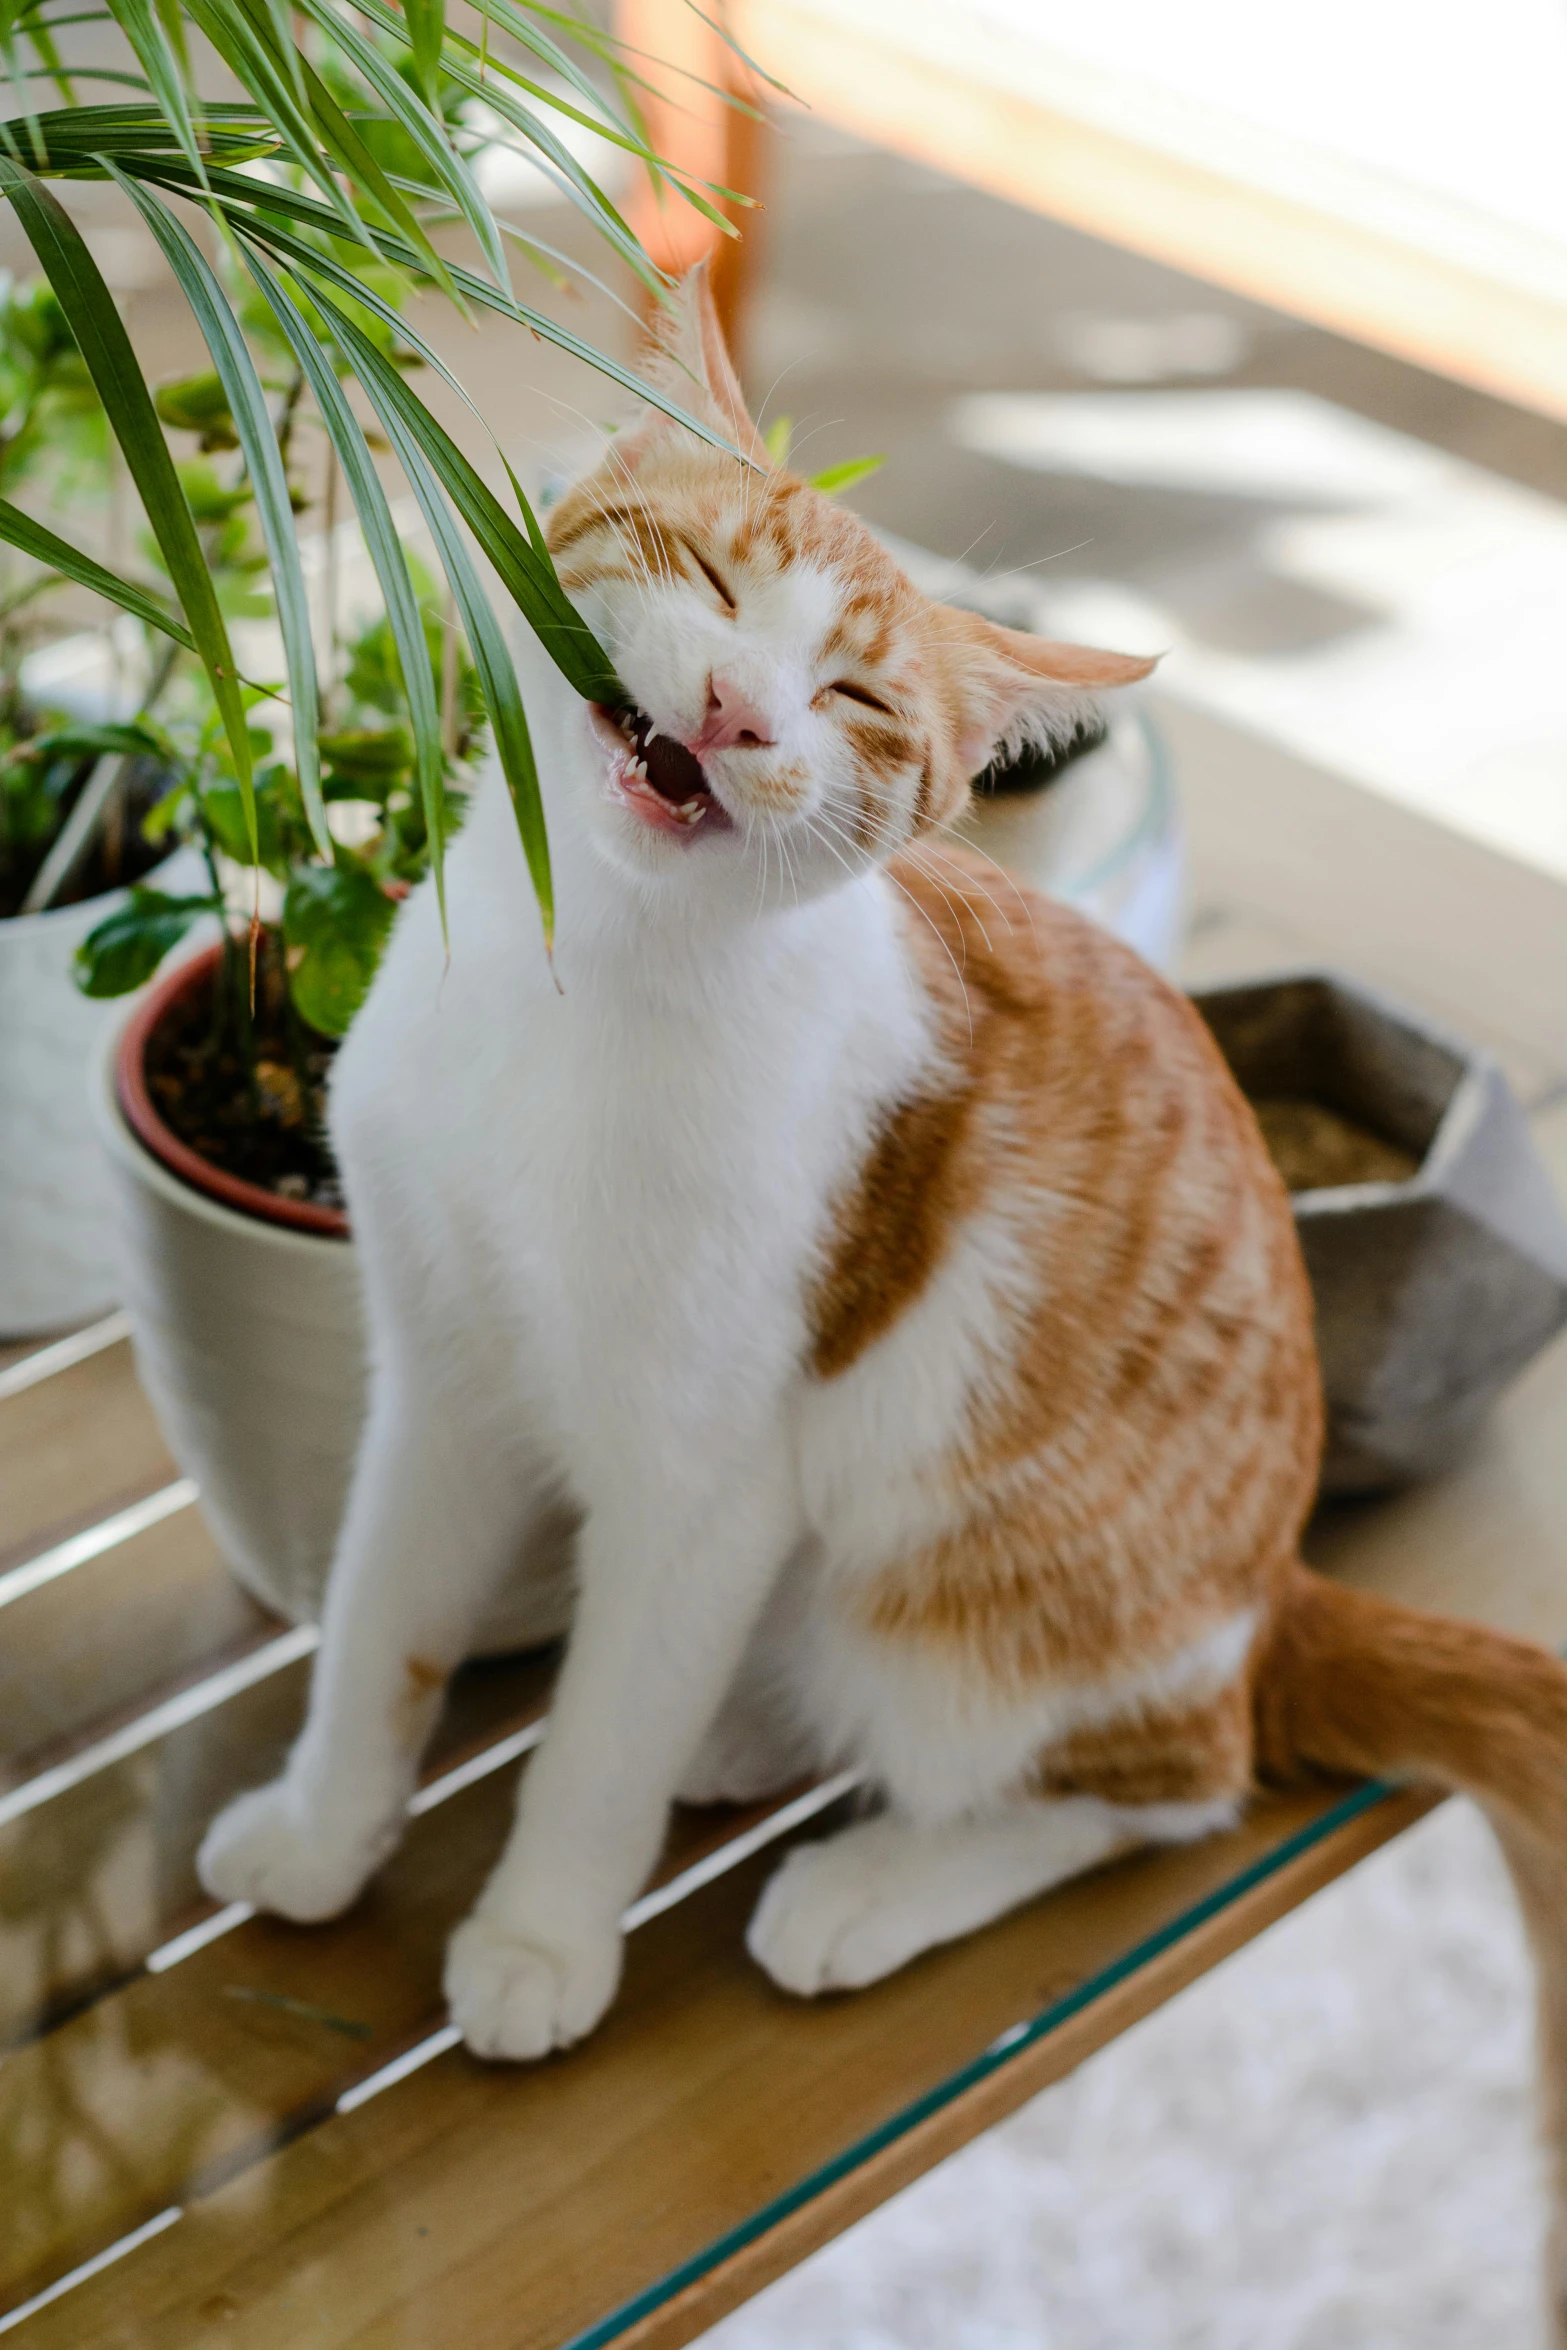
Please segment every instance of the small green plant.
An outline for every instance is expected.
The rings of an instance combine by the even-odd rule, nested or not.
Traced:
[[[391,628],[379,614],[346,645],[335,725],[318,742],[333,856],[321,856],[296,771],[262,725],[251,728],[252,800],[247,812],[222,721],[210,702],[188,694],[184,716],[113,730],[117,745],[155,763],[169,782],[142,827],[156,853],[181,844],[198,855],[206,886],[181,892],[139,885],[96,927],[76,952],[77,983],[92,997],[117,997],[146,982],[199,922],[211,923],[221,949],[209,986],[194,1000],[173,1005],[148,1050],[147,1082],[168,1125],[202,1157],[280,1195],[334,1207],[340,1200],[324,1122],[325,1088],[334,1051],[368,991],[402,896],[431,868],[431,845],[404,680]],[[448,685],[440,822],[444,839],[459,828],[473,766],[486,746],[487,721],[477,673],[427,581],[422,616],[429,660]]]
[[[296,771],[261,726],[250,731],[258,857],[252,854],[246,811],[221,721],[210,705],[193,720],[98,731],[119,747],[158,762],[171,781],[142,828],[160,849],[183,843],[200,854],[209,886],[182,896],[140,886],[91,933],[76,953],[77,982],[89,996],[116,997],[144,983],[198,920],[221,916],[226,949],[237,969],[248,961],[251,906],[258,872],[272,883],[273,910],[260,918],[260,951],[280,961],[291,1012],[320,1035],[335,1039],[345,1032],[374,974],[398,900],[430,867],[430,843],[425,804],[417,786],[407,695],[390,626],[381,615],[349,643],[340,692],[342,722],[320,738],[322,788],[333,836],[330,862],[319,854]],[[450,706],[442,782],[442,830],[449,835],[460,822],[467,778],[486,741],[486,720],[477,675],[464,647],[444,642],[447,624],[428,591],[422,613],[430,659],[450,680]]]

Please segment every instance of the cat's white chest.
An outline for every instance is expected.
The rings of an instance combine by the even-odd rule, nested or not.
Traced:
[[[806,909],[797,926],[715,966],[679,939],[563,938],[558,994],[529,938],[487,890],[480,859],[453,875],[453,963],[442,975],[432,915],[402,931],[343,1059],[335,1123],[353,1198],[384,1189],[418,1231],[436,1308],[467,1355],[515,1381],[518,1410],[549,1427],[574,1477],[649,1436],[671,1452],[710,1446],[786,1403],[798,1383],[812,1270],[836,1188],[855,1172],[884,1105],[926,1049],[924,1018],[874,891],[859,908]]]

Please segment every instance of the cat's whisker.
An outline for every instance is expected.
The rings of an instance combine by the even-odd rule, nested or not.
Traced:
[[[1009,889],[1032,937],[1037,937],[1033,906],[1033,893],[1023,887],[1016,876],[975,843],[966,839],[952,844],[967,854],[980,859]],[[937,827],[937,837],[953,833],[955,828],[951,824]],[[991,901],[1002,920],[1009,920],[993,897]]]
[[[974,875],[959,872],[953,884],[959,902],[972,914],[987,952],[994,952],[994,943],[977,913],[975,899],[983,901],[1008,932],[1013,928],[1012,921],[989,890]],[[908,843],[901,853],[927,875],[938,888],[944,886],[940,877],[941,869],[935,861],[940,854],[939,849],[928,848],[922,843]],[[974,897],[965,894],[964,882],[972,886]]]

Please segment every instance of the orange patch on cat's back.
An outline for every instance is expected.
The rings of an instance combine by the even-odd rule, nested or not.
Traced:
[[[1013,1094],[1014,1021],[1043,1002],[1041,916],[1047,929],[1051,908],[1018,884],[960,852],[943,848],[894,858],[888,870],[906,905],[905,937],[911,961],[932,1002],[943,1059],[925,1088],[890,1107],[855,1178],[834,1203],[821,1272],[808,1301],[811,1372],[822,1380],[838,1376],[891,1329],[928,1286],[961,1220],[982,1204],[999,1174],[996,1151],[983,1130],[983,1107]]]
[[[1270,1595],[1279,1559],[1290,1556],[1313,1489],[1320,1420],[1310,1301],[1288,1201],[1236,1086],[1192,1007],[1105,933],[966,855],[943,849],[893,867],[910,904],[904,935],[935,1015],[941,1051],[925,1093],[893,1107],[834,1213],[824,1271],[812,1298],[815,1373],[836,1377],[895,1326],[937,1275],[966,1219],[993,1211],[1025,1254],[1030,1272],[1010,1306],[1011,1338],[928,1473],[944,1496],[945,1530],[859,1587],[855,1611],[863,1630],[1013,1694],[1054,1681],[1076,1682],[1169,1653],[1210,1623]]]

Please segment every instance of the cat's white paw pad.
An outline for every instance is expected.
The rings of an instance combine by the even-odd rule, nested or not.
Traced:
[[[612,1998],[620,1971],[620,1941],[617,1934],[565,1943],[516,1932],[491,1919],[475,1916],[458,1928],[448,1947],[444,1984],[453,2019],[471,2052],[485,2058],[532,2059],[572,2044],[594,2028]]]
[[[306,1924],[336,1916],[351,1904],[395,1835],[349,1841],[334,1837],[319,1818],[310,1818],[283,1780],[236,1798],[212,1823],[197,1855],[197,1871],[204,1888],[220,1901],[248,1901],[257,1908]]]
[[[862,1987],[896,1970],[938,1937],[923,1928],[909,1887],[894,1886],[867,1865],[865,1857],[850,1838],[797,1847],[766,1886],[747,1933],[749,1952],[781,1988],[803,1996]]]

